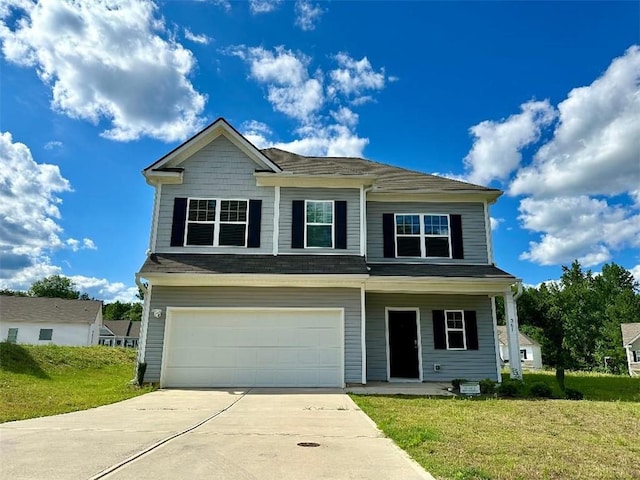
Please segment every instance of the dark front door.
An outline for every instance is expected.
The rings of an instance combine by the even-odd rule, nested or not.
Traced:
[[[419,356],[417,326],[417,311],[389,310],[388,315],[389,347],[390,373],[390,377],[395,378],[419,379]]]

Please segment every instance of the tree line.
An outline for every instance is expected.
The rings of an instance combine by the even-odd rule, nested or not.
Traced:
[[[622,342],[621,323],[640,322],[640,285],[629,271],[615,263],[605,264],[600,274],[593,274],[590,269],[585,271],[577,260],[569,267],[563,266],[560,281],[543,283],[537,287],[525,288],[517,303],[520,331],[538,341],[541,345],[543,364],[556,369],[556,376],[560,385],[564,389],[564,370],[600,371],[619,374],[626,372],[626,357]]]
[[[35,281],[27,291],[4,289],[0,289],[0,295],[4,295],[30,297],[41,297],[84,300],[96,300],[90,297],[86,292],[80,292],[75,283],[70,278],[58,275],[52,275],[39,280]],[[116,301],[109,303],[103,303],[103,307],[102,311],[104,320],[119,320],[123,319],[127,320],[140,321],[142,316],[142,303],[138,302],[124,302]],[[141,290],[137,295],[139,300],[143,300],[143,292]]]

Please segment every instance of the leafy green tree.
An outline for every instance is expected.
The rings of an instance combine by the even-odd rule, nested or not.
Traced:
[[[116,320],[127,319],[140,322],[142,314],[142,304],[137,302],[128,303],[124,302],[117,301],[103,305],[103,319],[108,320]]]
[[[16,290],[6,289],[0,289],[0,295],[9,296],[17,296],[24,297],[29,296],[28,292]]]
[[[76,288],[75,283],[67,277],[56,275],[51,275],[35,282],[31,286],[29,293],[30,296],[39,297],[60,298],[67,299],[77,299],[81,298],[80,292]],[[88,295],[84,294],[82,299],[88,299]]]

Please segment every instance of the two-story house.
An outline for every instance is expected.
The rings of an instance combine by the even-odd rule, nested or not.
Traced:
[[[378,381],[448,381],[455,378],[500,379],[500,360],[496,329],[495,296],[504,296],[511,329],[517,332],[517,318],[510,286],[518,280],[494,266],[488,207],[502,194],[497,190],[408,170],[359,158],[320,158],[303,156],[276,149],[258,150],[222,118],[217,121],[142,171],[155,193],[150,245],[147,259],[136,278],[147,282],[138,360],[147,364],[144,380],[170,387],[313,386],[334,387]],[[518,353],[517,334],[510,343]],[[522,375],[516,364],[513,376]]]

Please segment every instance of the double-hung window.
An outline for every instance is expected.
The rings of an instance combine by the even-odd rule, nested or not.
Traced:
[[[526,349],[520,349],[520,358],[522,361],[527,360],[527,353]]]
[[[429,214],[395,214],[396,252],[397,257],[451,258],[451,243],[450,238],[449,215]]]
[[[325,201],[305,200],[305,247],[315,247],[334,248],[334,201]]]
[[[248,200],[198,199],[190,198],[188,202],[185,241],[186,246],[236,246],[245,247],[247,243],[247,212]]]
[[[18,332],[18,328],[10,328],[8,329],[7,342],[10,343],[16,343],[17,341]]]
[[[459,310],[457,311],[445,311],[447,350],[467,350],[466,340],[464,314],[464,311]]]

